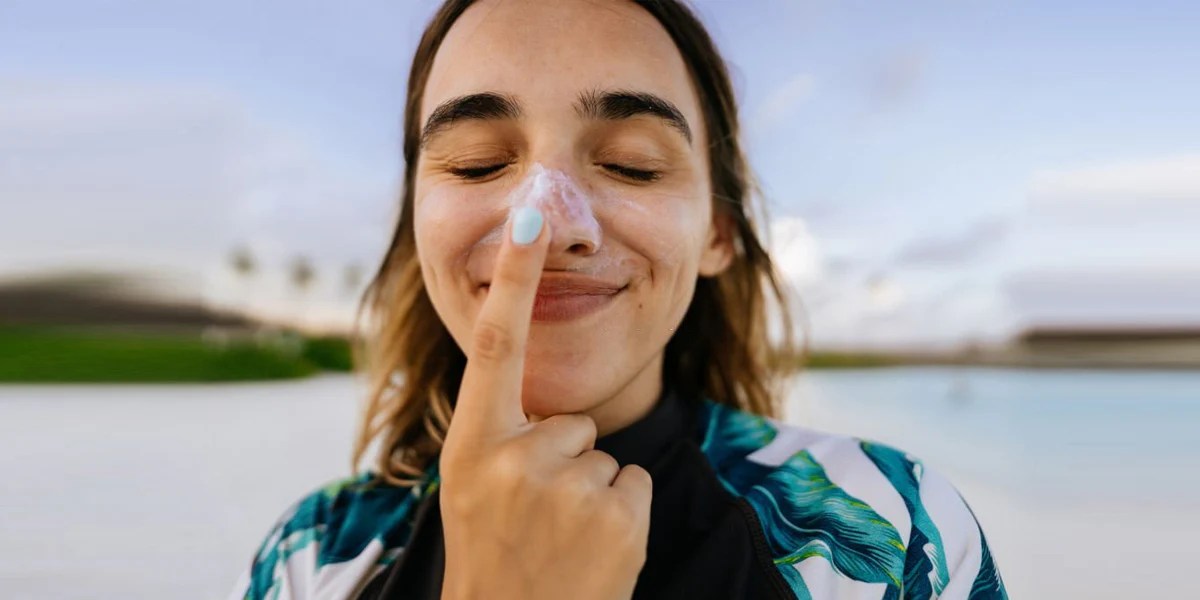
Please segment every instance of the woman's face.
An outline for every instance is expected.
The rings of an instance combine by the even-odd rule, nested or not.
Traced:
[[[414,186],[415,230],[421,271],[432,303],[458,345],[467,349],[475,320],[486,297],[505,222],[513,205],[533,204],[543,211],[552,235],[527,346],[523,399],[525,412],[535,415],[590,411],[634,389],[658,390],[664,348],[687,310],[698,275],[714,276],[729,263],[733,246],[713,215],[703,115],[683,59],[667,33],[652,16],[631,2],[496,0],[476,3],[453,25],[436,56],[421,103],[422,142]]]

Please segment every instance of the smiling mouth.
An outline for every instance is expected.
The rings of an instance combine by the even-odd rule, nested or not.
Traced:
[[[617,297],[628,288],[628,284],[618,285],[591,279],[544,277],[539,285],[531,316],[531,321],[544,323],[573,321],[598,312],[614,302]],[[490,289],[490,284],[484,283],[481,287],[485,293]]]

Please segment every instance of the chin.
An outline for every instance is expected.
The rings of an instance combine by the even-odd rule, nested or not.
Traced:
[[[526,413],[545,417],[557,414],[585,412],[600,404],[606,396],[603,390],[597,389],[593,382],[606,380],[598,378],[587,369],[541,368],[530,369],[528,364],[522,386],[522,401],[523,409]]]

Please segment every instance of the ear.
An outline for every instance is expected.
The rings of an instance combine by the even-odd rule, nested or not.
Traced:
[[[720,212],[714,211],[699,262],[699,274],[704,277],[715,277],[724,271],[732,262],[735,252],[735,242],[734,237],[735,225],[732,218],[728,215]]]

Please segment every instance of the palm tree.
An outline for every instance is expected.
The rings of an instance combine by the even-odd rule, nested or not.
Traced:
[[[230,266],[240,283],[241,290],[240,309],[243,314],[249,314],[252,297],[251,283],[258,266],[257,261],[248,247],[240,244],[231,251],[228,258]]]
[[[316,268],[308,257],[300,255],[293,258],[289,267],[289,277],[298,294],[299,299],[297,303],[298,313],[296,320],[297,327],[303,328],[306,317],[307,292],[316,278]]]
[[[315,268],[309,259],[304,256],[298,256],[293,259],[290,268],[290,277],[293,285],[301,292],[305,292],[315,278]]]
[[[351,263],[345,266],[343,273],[344,292],[349,296],[353,296],[358,290],[364,276],[364,271],[362,267],[359,263]]]

